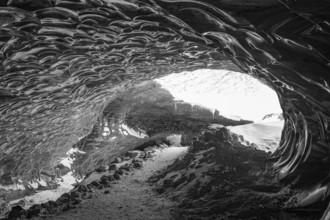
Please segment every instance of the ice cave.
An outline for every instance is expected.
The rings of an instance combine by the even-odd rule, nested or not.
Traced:
[[[0,219],[107,220],[205,220],[212,219],[235,220],[243,219],[272,220],[330,220],[330,129],[328,125],[330,118],[330,2],[325,0],[117,0],[1,0],[0,8]]]

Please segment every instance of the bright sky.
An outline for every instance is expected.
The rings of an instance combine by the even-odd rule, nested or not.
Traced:
[[[279,103],[277,95],[274,90],[263,84],[256,79],[246,74],[225,70],[206,70],[204,69],[191,72],[174,73],[156,80],[159,83],[174,96],[176,100],[180,100],[205,107],[213,110],[218,109],[221,115],[231,118],[237,119],[237,116],[243,119],[257,121],[261,120],[266,114],[275,113],[283,113]]]

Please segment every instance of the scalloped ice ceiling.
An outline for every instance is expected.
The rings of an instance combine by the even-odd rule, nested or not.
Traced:
[[[318,186],[318,188],[327,189],[329,185],[329,148],[330,66],[329,62],[330,54],[330,2],[326,0],[252,0],[248,1],[214,0],[132,0],[128,1],[94,0],[5,0],[0,2],[0,26],[0,118],[0,155],[1,169],[10,168],[14,176],[27,177],[37,176],[40,168],[53,163],[75,143],[89,132],[99,113],[118,94],[133,84],[175,72],[205,68],[233,70],[247,73],[266,83],[277,92],[286,121],[280,146],[275,154],[277,161],[275,165],[282,180]],[[328,193],[329,191],[315,190],[319,193]]]

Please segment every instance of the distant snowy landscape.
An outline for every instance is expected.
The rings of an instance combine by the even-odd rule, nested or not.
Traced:
[[[186,72],[176,73],[157,79],[156,81],[161,84],[163,88],[167,90],[173,95],[175,99],[184,101],[192,104],[199,105],[214,111],[217,109],[220,113],[220,115],[233,119],[242,119],[256,121],[262,120],[265,115],[272,113],[283,113],[279,103],[277,95],[274,90],[263,84],[258,80],[249,75],[226,70],[197,70],[192,72]]]

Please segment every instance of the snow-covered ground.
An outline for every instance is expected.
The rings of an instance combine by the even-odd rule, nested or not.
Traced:
[[[254,123],[245,125],[237,126],[228,126],[227,128],[233,132],[244,137],[244,140],[250,141],[250,144],[253,143],[257,144],[260,150],[269,151],[274,152],[278,146],[281,138],[281,135],[284,124],[284,120],[271,120],[267,120],[258,122],[259,123]],[[243,140],[242,144],[246,144],[247,143]]]
[[[61,196],[64,193],[68,192],[73,189],[74,185],[75,184],[81,181],[82,180],[75,177],[74,176],[72,171],[71,171],[66,174],[60,178],[57,178],[56,181],[59,186],[56,189],[36,191],[37,192],[33,195],[24,197],[16,200],[10,201],[10,204],[14,204],[18,202],[23,199],[25,200],[25,204],[26,204],[24,208],[28,208],[34,204],[37,204],[46,202],[51,200],[55,200]],[[77,149],[72,148],[66,153],[66,157],[62,158],[60,162],[60,163],[69,168],[71,168],[71,166],[74,161],[74,156],[72,156],[76,153],[81,153],[83,154],[84,152]],[[31,188],[37,189],[38,185],[47,186],[46,182],[42,180],[34,182],[29,183]],[[24,186],[18,186],[22,189],[24,189]]]
[[[274,90],[271,89],[253,77],[246,74],[225,70],[204,70],[206,69],[189,72],[174,73],[164,77],[154,80],[161,84],[163,88],[167,90],[173,95],[176,100],[181,100],[196,105],[202,106],[211,110],[214,112],[217,109],[223,116],[234,119],[242,119],[255,121],[259,121],[266,115],[270,113],[280,113],[282,112],[277,95]]]
[[[73,177],[72,172],[68,173],[62,177],[62,180],[58,182],[59,186],[57,189],[39,191],[33,195],[29,196],[16,200],[11,201],[10,204],[14,204],[18,202],[23,199],[25,200],[25,204],[24,208],[26,209],[33,205],[33,204],[37,204],[44,203],[51,200],[55,200],[54,201],[58,198],[64,193],[68,192],[73,189],[73,184],[77,183],[77,178]]]

